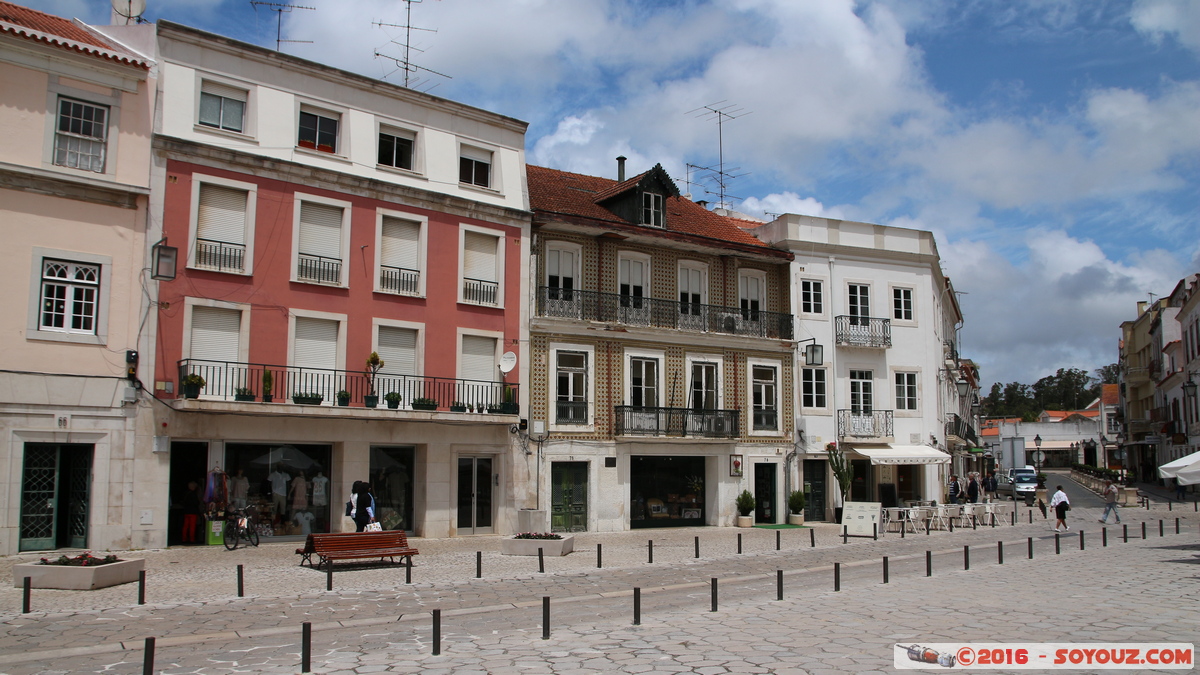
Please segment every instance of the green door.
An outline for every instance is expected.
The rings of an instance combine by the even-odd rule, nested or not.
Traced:
[[[551,515],[551,530],[557,532],[579,532],[587,530],[587,490],[588,464],[584,462],[553,462],[552,466],[551,487],[552,496]]]
[[[85,548],[87,544],[88,507],[93,445],[29,443],[24,448],[22,476],[22,493],[20,550],[44,550],[64,547]]]

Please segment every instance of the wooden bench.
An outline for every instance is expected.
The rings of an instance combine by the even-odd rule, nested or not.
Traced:
[[[331,570],[334,561],[341,560],[378,558],[382,561],[386,558],[395,563],[397,558],[401,558],[401,563],[412,564],[412,556],[419,554],[418,550],[409,546],[405,530],[392,530],[380,532],[350,532],[309,534],[306,539],[304,548],[296,548],[296,554],[302,556],[301,565],[306,564],[319,569],[322,564],[327,564]]]

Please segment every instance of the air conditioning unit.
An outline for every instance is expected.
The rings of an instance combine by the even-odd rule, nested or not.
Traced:
[[[720,322],[721,332],[730,333],[738,333],[740,315],[733,313],[723,313],[718,316]]]

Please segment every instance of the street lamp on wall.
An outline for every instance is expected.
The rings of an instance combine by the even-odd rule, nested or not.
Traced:
[[[802,344],[806,342],[813,342],[804,348],[805,366],[819,366],[823,365],[823,346],[815,343],[816,338],[800,339],[797,344]]]
[[[957,390],[960,397],[965,398],[969,392],[970,388],[968,381],[964,377],[960,376],[956,383]]]
[[[1191,375],[1189,374],[1188,380],[1182,386],[1185,396],[1190,399],[1195,399],[1197,395],[1197,389],[1198,385],[1193,380]]]

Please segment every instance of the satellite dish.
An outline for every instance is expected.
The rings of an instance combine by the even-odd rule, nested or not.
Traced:
[[[499,363],[499,368],[504,375],[513,370],[517,362],[517,357],[513,352],[509,351],[503,354]]]
[[[113,11],[117,14],[127,19],[136,19],[141,17],[145,10],[146,6],[146,0],[111,0]]]

